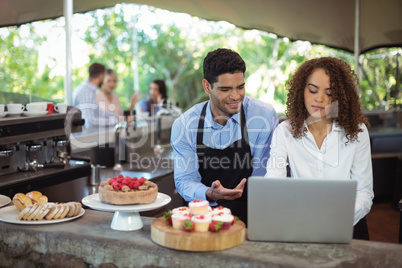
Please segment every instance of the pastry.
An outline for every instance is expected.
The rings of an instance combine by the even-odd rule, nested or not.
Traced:
[[[214,215],[213,218],[214,221],[223,222],[222,229],[222,230],[226,230],[229,229],[234,222],[234,216],[230,214],[225,214],[224,212],[220,212],[220,213]]]
[[[231,215],[231,210],[228,208],[221,206],[219,206],[217,207],[212,210],[213,214],[213,215],[222,214],[220,213]]]
[[[24,194],[22,193],[18,193],[14,195],[13,200],[12,198],[13,203],[19,211],[21,211],[25,209],[27,207],[31,205],[32,205],[32,200]]]
[[[203,215],[207,214],[210,208],[209,203],[208,201],[204,200],[197,200],[190,201],[188,205],[190,210],[190,213],[194,215]]]
[[[46,220],[58,219],[62,219],[66,217],[73,217],[78,215],[81,211],[82,207],[80,203],[76,202],[71,202],[67,203],[49,203],[42,205],[35,203],[28,206],[23,209],[18,215],[18,219],[23,220],[30,221],[47,219]]]
[[[26,194],[26,195],[22,193],[18,193],[14,195],[13,199],[13,203],[19,211],[21,211],[26,207],[36,203],[40,205],[45,205],[48,201],[48,197],[37,191],[32,191]]]
[[[46,204],[48,202],[48,198],[44,195],[41,193],[37,191],[33,191],[29,192],[25,195],[28,197],[34,202],[32,203],[38,203],[40,205]]]
[[[179,207],[172,210],[172,214],[189,214],[189,210],[188,207],[182,206],[183,207]]]
[[[196,215],[192,217],[191,220],[195,225],[195,229],[193,230],[200,232],[207,232],[209,229],[209,224],[211,223],[212,219],[213,218],[209,215]]]
[[[120,176],[109,179],[105,182],[102,182],[99,188],[99,194],[100,200],[106,203],[117,205],[143,204],[147,204],[152,202],[156,200],[158,192],[158,187],[154,182],[149,181],[142,177],[140,179],[136,178],[124,177],[120,174]]]
[[[175,229],[181,230],[183,225],[184,221],[188,219],[191,219],[191,216],[189,214],[185,214],[177,213],[178,214],[174,214],[171,216],[172,222],[172,227]]]

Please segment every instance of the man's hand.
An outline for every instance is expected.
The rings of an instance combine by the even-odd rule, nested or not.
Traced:
[[[211,188],[206,191],[206,193],[207,199],[215,201],[221,199],[229,200],[233,200],[241,197],[243,192],[244,186],[247,180],[246,178],[243,178],[241,182],[234,189],[230,189],[224,188],[221,184],[219,180],[214,181],[211,186]]]

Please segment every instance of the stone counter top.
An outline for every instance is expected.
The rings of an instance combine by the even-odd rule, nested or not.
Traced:
[[[247,241],[236,247],[222,251],[208,252],[188,252],[173,250],[159,246],[152,241],[150,235],[150,226],[154,218],[142,217],[144,226],[141,230],[128,232],[116,231],[110,228],[113,213],[103,212],[87,209],[85,214],[81,218],[68,222],[44,225],[24,225],[0,223],[0,267],[24,267],[31,266],[58,267],[366,267],[402,267],[402,245],[354,240],[349,244],[315,244],[255,242]]]

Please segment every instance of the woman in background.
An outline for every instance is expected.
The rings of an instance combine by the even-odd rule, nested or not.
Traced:
[[[96,96],[96,100],[100,108],[104,109],[108,111],[119,115],[123,115],[123,111],[121,103],[117,94],[113,93],[117,86],[118,79],[116,73],[111,69],[107,69],[104,80],[101,86],[100,91],[97,92]],[[129,110],[131,115],[133,109],[135,105],[138,101],[138,93],[135,93],[132,98]]]
[[[142,100],[139,104],[139,105],[141,112],[147,112],[152,116],[156,114],[159,110],[161,105],[162,105],[167,102],[167,89],[164,80],[154,80],[150,85],[149,89],[149,93],[150,97],[148,100]]]
[[[287,165],[289,165],[292,177],[323,179],[352,179],[357,181],[357,186],[354,221],[354,231],[353,238],[369,240],[368,230],[365,216],[370,210],[374,196],[370,141],[367,128],[369,124],[367,119],[362,113],[357,90],[358,80],[348,64],[338,58],[324,57],[307,61],[300,66],[287,85],[289,90],[287,102],[286,120],[279,125],[274,132],[272,140],[270,156],[267,166],[266,177],[287,177]]]

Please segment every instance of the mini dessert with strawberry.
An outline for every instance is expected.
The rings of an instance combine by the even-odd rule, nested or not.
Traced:
[[[213,209],[209,206],[209,202],[201,200],[194,200],[190,202],[188,207],[183,206],[175,208],[171,211],[167,211],[164,216],[166,223],[170,225],[176,230],[182,229],[188,232],[194,231],[201,232],[205,232],[209,231],[213,232],[217,232],[221,230],[228,230],[233,225],[235,221],[235,217],[231,213],[231,209],[221,206],[217,207]],[[188,224],[185,227],[185,222]],[[193,225],[189,224],[193,222]]]
[[[231,215],[231,210],[228,208],[221,206],[219,206],[215,208],[212,211],[213,215],[222,214],[220,213]]]
[[[214,215],[213,217],[213,221],[223,222],[222,229],[223,230],[225,230],[229,229],[234,222],[234,220],[235,220],[233,215],[224,213],[225,212],[221,212],[219,213]]]
[[[171,214],[172,223],[172,227],[175,229],[181,230],[185,221],[186,220],[190,220],[191,218],[192,217],[188,214],[175,213],[177,214]]]
[[[212,218],[210,215],[204,214],[206,215],[196,215],[192,217],[191,216],[191,220],[195,225],[195,231],[202,232],[206,232],[209,230],[209,226],[212,220]]]
[[[180,207],[179,207],[172,210],[172,214],[188,214],[190,213],[188,207],[184,206]]]
[[[210,208],[209,203],[207,200],[199,200],[197,199],[192,201],[188,204],[190,211],[190,213],[194,215],[203,215],[207,214]]]
[[[131,178],[127,176],[125,178],[121,173],[117,177],[109,178],[106,182],[102,182],[99,188],[99,194],[100,200],[106,203],[117,205],[143,204],[147,204],[152,202],[156,200],[158,192],[158,186],[154,183],[142,177],[139,179],[135,177]]]

